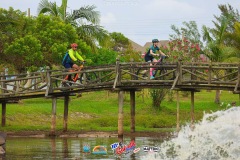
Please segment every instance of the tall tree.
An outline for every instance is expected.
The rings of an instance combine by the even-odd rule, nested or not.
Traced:
[[[183,37],[189,41],[189,42],[198,44],[199,45],[202,47],[203,43],[201,41],[201,35],[198,29],[198,27],[195,21],[192,21],[188,22],[183,22],[183,26],[180,28],[176,27],[175,25],[171,25],[171,29],[175,32],[175,34],[171,34],[169,35],[171,40],[183,39]]]
[[[79,37],[84,40],[87,44],[91,46],[94,51],[96,51],[97,46],[98,42],[100,42],[104,40],[104,38],[108,36],[108,35],[107,31],[103,29],[103,27],[99,25],[100,19],[100,15],[98,11],[95,11],[96,7],[94,5],[90,6],[84,6],[77,10],[74,10],[73,13],[67,13],[66,8],[67,10],[67,0],[62,0],[62,3],[60,7],[57,6],[56,2],[50,2],[47,0],[43,0],[39,3],[38,12],[40,14],[48,14],[53,16],[60,17],[64,22],[69,23],[75,27],[76,27],[77,32]]]
[[[231,54],[236,51],[235,50],[234,48],[230,46],[228,37],[227,36],[228,33],[233,31],[234,28],[232,26],[236,21],[236,19],[232,11],[232,8],[229,4],[230,10],[226,10],[227,6],[219,5],[219,7],[222,12],[222,13],[219,17],[215,16],[216,21],[213,21],[215,28],[209,28],[204,25],[202,28],[203,34],[203,40],[207,42],[207,46],[208,52],[206,52],[206,54],[212,62],[220,62],[227,61],[235,54]],[[220,91],[218,90],[217,89],[215,99],[215,103],[220,103]],[[214,73],[217,78],[223,74],[225,74],[219,71],[219,72]]]

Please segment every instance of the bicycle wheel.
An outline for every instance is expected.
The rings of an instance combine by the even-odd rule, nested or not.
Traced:
[[[81,73],[79,77],[79,82],[82,84],[88,84],[97,83],[98,76],[97,75],[95,72],[84,72],[86,73]]]
[[[160,80],[164,80],[168,77],[165,75],[163,75],[167,73],[167,70],[164,68],[163,68],[159,70],[159,74]]]

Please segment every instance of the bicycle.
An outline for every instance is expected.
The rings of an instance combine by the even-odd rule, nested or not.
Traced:
[[[159,76],[161,80],[165,79],[166,76],[163,75],[166,73],[167,73],[167,69],[163,67],[160,67],[154,68],[154,66],[159,66],[157,65],[161,66],[163,64],[163,60],[169,57],[167,56],[160,56],[160,57],[157,61],[157,62],[152,65],[153,67],[152,74],[155,78],[153,79],[158,79]],[[137,77],[136,76],[137,81],[139,78],[142,79],[148,79],[149,71],[145,66],[140,66],[142,67],[138,69],[136,73]]]
[[[56,87],[70,87],[74,85],[79,85],[88,84],[94,82],[98,77],[96,73],[94,72],[80,72],[80,71],[84,70],[84,64],[87,62],[83,61],[79,61],[80,65],[79,64],[79,69],[69,69],[74,71],[72,72],[77,72],[79,73],[73,73],[68,75],[68,79],[66,80],[63,79],[67,76],[65,74],[62,79],[64,80],[59,84],[60,83],[56,82]]]

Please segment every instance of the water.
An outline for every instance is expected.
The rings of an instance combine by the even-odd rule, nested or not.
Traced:
[[[143,137],[135,137],[136,147],[141,149],[138,153],[122,155],[121,159],[130,160],[203,160],[240,160],[240,107],[234,107],[227,110],[209,114],[205,114],[201,122],[195,124],[194,129],[189,125],[184,126],[175,137],[168,140],[164,140],[159,138]],[[39,138],[7,138],[5,159],[10,160],[21,159],[19,160],[42,159],[63,159],[67,160],[72,159],[99,159],[103,160],[108,159],[118,159],[109,146],[119,140],[116,138],[60,138],[55,139]],[[94,155],[90,153],[84,153],[82,152],[84,144],[88,144],[92,148],[98,145],[105,145],[108,151],[107,155]],[[157,146],[160,150],[156,152],[151,151],[147,152],[143,150],[146,146],[151,147]],[[125,137],[124,141],[126,144],[130,142],[130,138]]]
[[[30,138],[8,137],[6,143],[6,155],[2,159],[11,160],[53,160],[51,159],[58,160],[71,160],[94,159],[98,159],[102,160],[111,159],[119,159],[113,152],[110,147],[112,143],[118,142],[118,138],[57,138],[53,139],[49,138]],[[153,146],[157,142],[161,143],[163,141],[159,138],[143,137],[138,137],[134,139],[136,143],[136,147],[142,149],[145,146]],[[98,145],[104,145],[107,149],[107,155],[95,155],[91,153],[83,153],[83,146],[87,144],[90,146],[91,150]],[[141,160],[142,155],[143,156],[147,154],[142,150],[134,154],[130,154],[122,155],[120,159],[131,160]],[[127,144],[132,140],[127,137],[123,140]]]
[[[224,111],[220,111],[210,114],[205,114],[201,122],[197,124],[195,124],[194,129],[189,125],[187,125],[181,129],[176,138],[170,140],[160,144],[161,149],[159,153],[153,157],[154,156],[148,155],[141,158],[144,159],[153,159],[176,160],[239,160],[240,158],[240,107],[234,107]]]

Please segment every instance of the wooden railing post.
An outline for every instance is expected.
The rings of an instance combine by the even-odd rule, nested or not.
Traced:
[[[47,87],[45,95],[46,96],[50,95],[49,94],[50,92],[51,94],[53,90],[52,86],[51,77],[51,71],[49,67],[46,67],[46,71],[47,81]]]
[[[177,84],[180,85],[182,84],[182,61],[183,60],[179,59],[177,65],[177,71],[179,75]]]
[[[116,63],[116,68],[115,69],[116,75],[113,87],[114,89],[116,86],[121,84],[121,74],[120,63],[119,58],[117,58]]]
[[[130,62],[131,62],[130,66],[131,80],[132,80],[136,79],[135,72],[135,65],[133,64],[134,60],[131,58]]]
[[[4,81],[5,79],[6,81],[6,75],[5,77],[4,72],[1,72],[1,89],[2,87],[1,92],[3,95],[5,92],[4,88],[5,89],[6,89],[6,85]]]
[[[238,89],[240,85],[240,64],[239,62],[238,69],[238,75],[237,80],[234,90],[234,92],[238,93],[237,92],[239,93],[239,102],[240,100],[240,91]]]
[[[193,68],[194,65],[197,65],[195,64],[194,63],[194,59],[192,59],[191,66],[191,74],[192,72],[191,77],[191,81],[193,81],[197,79],[198,78],[194,75],[196,72],[196,68]],[[192,82],[191,84],[193,84]]]
[[[208,84],[210,85],[211,84],[212,74],[212,62],[209,63],[208,76]]]

